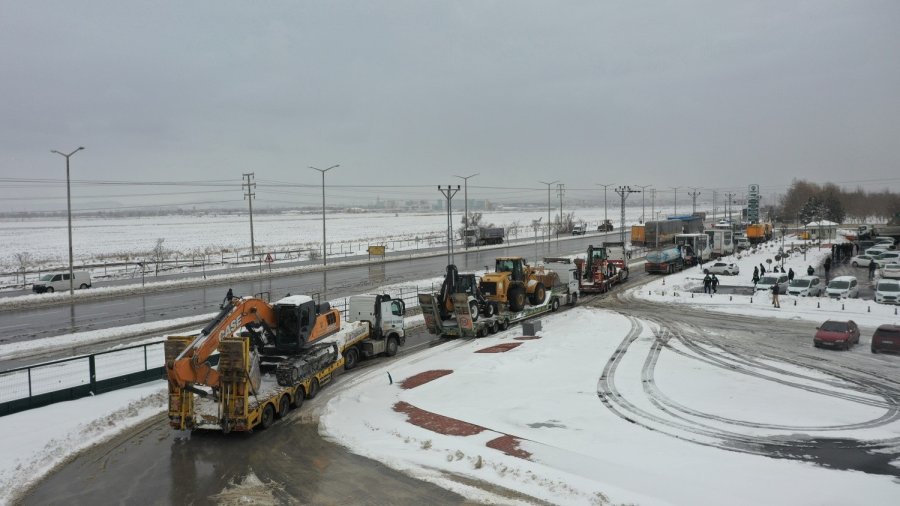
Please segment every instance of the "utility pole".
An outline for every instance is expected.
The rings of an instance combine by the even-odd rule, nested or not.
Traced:
[[[640,193],[640,190],[632,190],[630,186],[619,186],[615,191],[620,196],[621,200],[621,218],[620,235],[620,239],[624,248],[625,230],[625,201],[630,193]]]
[[[604,224],[608,222],[607,209],[607,188],[610,186],[614,186],[614,184],[609,183],[611,184],[597,184],[598,186],[602,186],[604,189]]]
[[[668,187],[674,190],[674,195],[673,199],[674,205],[674,215],[677,216],[677,190],[682,187]]]
[[[74,298],[74,279],[73,256],[72,225],[71,199],[70,182],[70,159],[76,152],[86,149],[84,147],[80,147],[67,154],[54,150],[50,152],[63,156],[66,160],[67,195],[68,234],[69,273],[70,296]]]
[[[701,193],[697,187],[691,187],[691,189],[695,191],[691,192],[687,192],[692,198],[692,215],[697,213],[696,212],[696,203],[697,195],[698,197]]]
[[[565,192],[564,184],[560,183],[557,186],[557,191],[559,199],[560,205],[560,215],[559,224],[557,228],[557,239],[558,241],[560,228],[562,228],[563,222],[563,201],[562,199]]]
[[[452,212],[452,197],[459,191],[460,187],[458,184],[454,189],[450,184],[446,188],[442,188],[439,184],[438,189],[445,197],[447,201],[447,210],[448,216],[447,220],[448,228],[448,265],[453,265],[453,251],[452,247],[453,241]]]
[[[464,180],[464,203],[465,207],[464,222],[464,248],[468,250],[468,242],[465,238],[465,236],[468,232],[469,227],[468,216],[468,211],[467,206],[468,202],[467,193],[467,180],[480,174],[476,173],[468,176],[461,176],[455,175],[454,177],[460,178]]]
[[[727,200],[726,201],[726,207],[729,224],[731,224],[732,217],[731,214],[731,201],[736,194],[734,193],[726,193],[725,195]]]
[[[312,166],[307,167],[321,172],[322,178],[322,204],[323,244],[322,246],[323,250],[322,254],[323,262],[323,266],[327,265],[326,233],[325,206],[325,173],[330,170],[338,167],[341,165],[337,164],[322,170]]]
[[[642,198],[642,212],[640,222],[641,223],[643,224],[646,220],[645,219],[645,189],[653,185],[636,185],[636,187],[641,188]]]
[[[658,215],[656,214],[655,207],[655,201],[656,189],[652,187],[651,191],[652,197],[652,204],[651,216],[655,216],[658,221]]]
[[[255,173],[244,173],[243,176],[247,181],[242,182],[242,189],[247,190],[243,197],[248,201],[249,207],[251,242],[251,262],[255,257],[255,244],[254,237],[253,218],[252,201],[255,197],[255,192],[253,191],[256,187],[256,183],[253,180]]]
[[[713,190],[713,207],[712,209],[713,213],[712,217],[713,221],[713,223],[716,223],[716,203],[717,191]]]
[[[548,205],[547,216],[548,218],[547,227],[548,230],[547,239],[549,243],[551,230],[550,228],[551,218],[550,219],[551,203],[550,186],[559,182],[558,180],[555,180],[551,182],[538,181],[541,183],[547,185],[548,197]]]

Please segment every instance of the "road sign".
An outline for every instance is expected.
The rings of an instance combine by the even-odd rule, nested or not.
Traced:
[[[267,263],[271,263],[275,260],[274,259],[271,253],[268,253],[264,261]]]

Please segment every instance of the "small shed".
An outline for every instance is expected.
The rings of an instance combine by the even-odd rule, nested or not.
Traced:
[[[837,223],[827,220],[823,220],[807,223],[804,227],[809,233],[811,239],[827,240],[836,238],[838,225]]]

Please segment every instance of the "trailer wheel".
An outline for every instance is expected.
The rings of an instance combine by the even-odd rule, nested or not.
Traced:
[[[396,337],[388,337],[388,340],[386,344],[386,349],[385,354],[390,357],[392,357],[396,355],[398,351],[398,343]]]
[[[472,321],[477,321],[479,314],[478,306],[477,301],[473,300],[472,299],[469,303],[469,307],[470,313],[472,317]]]
[[[279,406],[278,411],[276,414],[277,418],[282,418],[287,415],[287,414],[290,409],[290,398],[288,394],[284,394],[279,401]]]
[[[264,407],[261,417],[261,420],[259,426],[261,430],[265,430],[271,426],[274,420],[275,416],[275,410],[272,404],[270,403]]]
[[[350,370],[354,368],[358,365],[359,357],[359,353],[358,349],[354,346],[345,352],[344,356],[345,360],[344,367],[345,370]]]
[[[508,327],[509,326],[509,322],[505,318],[501,318],[498,323],[498,326],[501,331],[505,331]]]
[[[551,300],[551,310],[552,312],[556,312],[558,310],[559,306],[559,301],[556,297]]]
[[[315,398],[318,392],[319,388],[319,382],[317,378],[313,378],[310,384],[309,391],[306,396],[307,399],[311,399]]]
[[[291,407],[295,409],[299,409],[302,405],[304,401],[305,397],[305,391],[302,387],[298,387],[294,395],[293,401]]]
[[[495,334],[498,330],[498,326],[496,321],[493,321],[489,323],[488,328],[488,333],[491,334]]]

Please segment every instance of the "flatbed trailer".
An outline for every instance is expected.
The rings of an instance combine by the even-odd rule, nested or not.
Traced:
[[[470,296],[466,294],[453,294],[454,314],[447,320],[441,320],[436,294],[419,294],[419,304],[424,316],[426,327],[429,333],[443,337],[482,337],[505,330],[514,324],[545,313],[557,311],[561,304],[567,304],[574,305],[577,300],[577,295],[573,294],[567,286],[546,291],[544,303],[532,306],[527,306],[519,312],[511,312],[505,304],[495,316],[488,317],[473,315],[470,308],[469,300]]]

